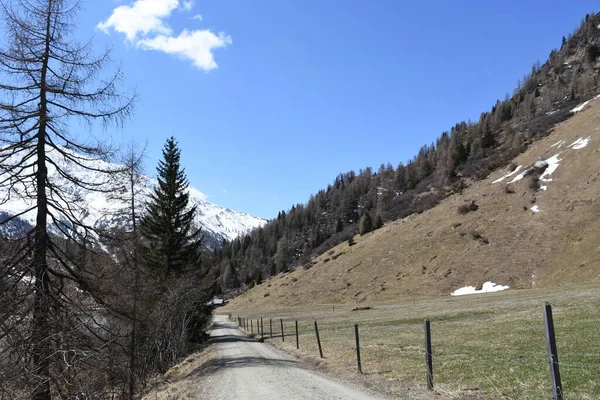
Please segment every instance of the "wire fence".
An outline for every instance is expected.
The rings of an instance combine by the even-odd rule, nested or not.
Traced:
[[[524,332],[532,335],[529,339],[521,333],[517,334],[515,326],[493,333],[497,327],[488,328],[484,334],[478,333],[469,338],[470,331],[453,330],[452,321],[430,321],[395,324],[391,321],[346,325],[340,322],[330,323],[324,317],[318,322],[292,318],[258,318],[250,319],[243,316],[231,317],[246,333],[267,341],[280,341],[284,347],[326,358],[328,363],[341,365],[344,369],[353,368],[360,374],[387,376],[387,380],[396,379],[405,383],[442,391],[457,391],[467,398],[550,398],[562,400],[565,392],[571,391],[572,398],[600,398],[600,349],[596,347],[590,348],[588,340],[584,340],[575,347],[587,349],[588,353],[566,351],[559,359],[552,319],[544,318],[545,344],[537,329],[535,335],[531,334],[529,326]],[[544,313],[552,312],[550,306],[545,304]],[[562,384],[560,372],[564,375],[566,386]],[[431,346],[428,353],[428,339]],[[565,346],[569,351],[571,346]]]

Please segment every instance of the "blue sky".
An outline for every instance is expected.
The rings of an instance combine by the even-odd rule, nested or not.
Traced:
[[[165,138],[175,135],[182,150],[182,161],[191,184],[205,194],[210,202],[267,218],[275,217],[278,211],[308,200],[309,195],[327,186],[338,173],[391,162],[394,166],[411,158],[421,147],[461,120],[476,119],[512,89],[538,58],[543,63],[552,49],[560,46],[562,36],[574,30],[586,13],[594,10],[594,2],[585,0],[570,3],[549,1],[431,1],[407,2],[396,0],[196,0],[97,0],[85,2],[76,34],[83,40],[93,35],[96,49],[112,46],[114,59],[122,64],[126,89],[135,88],[140,96],[133,117],[114,139],[148,141],[146,172],[153,177]]]

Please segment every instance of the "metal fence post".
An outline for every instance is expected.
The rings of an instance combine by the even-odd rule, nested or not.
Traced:
[[[361,359],[360,349],[359,332],[358,324],[354,324],[355,332],[356,346],[356,350],[358,369],[359,373],[363,374],[362,370]]]
[[[543,307],[543,311],[547,349],[551,382],[552,386],[553,400],[562,400],[563,398],[562,386],[559,368],[559,362],[557,350],[551,305],[547,303]]]
[[[321,359],[322,358],[324,358],[320,339],[319,332],[318,328],[317,321],[314,321],[315,330],[318,346]]]
[[[427,373],[427,386],[429,390],[433,390],[433,376],[432,353],[431,338],[430,321],[426,318],[424,322],[425,340],[425,357]]]

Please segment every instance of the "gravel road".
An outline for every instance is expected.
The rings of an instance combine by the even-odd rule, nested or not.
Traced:
[[[212,340],[217,347],[219,358],[203,372],[198,389],[199,398],[215,400],[268,400],[273,399],[296,400],[322,399],[367,400],[381,399],[327,378],[316,372],[305,369],[302,364],[292,359],[270,346],[250,339],[237,329],[237,324],[229,322],[226,317],[216,315],[214,321],[214,327],[211,333]]]

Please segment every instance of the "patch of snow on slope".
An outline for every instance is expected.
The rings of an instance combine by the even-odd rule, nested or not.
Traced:
[[[535,213],[541,212],[540,211],[540,210],[538,206],[539,205],[535,205],[531,207],[531,211]]]
[[[560,140],[554,144],[549,147],[553,148],[551,147],[557,147],[559,148],[567,142],[564,140]]]
[[[569,110],[573,113],[576,113],[582,111],[591,101],[596,99],[600,97],[600,95],[598,95],[593,98],[577,106],[571,110]]]
[[[530,169],[526,169],[526,170],[522,172],[522,173],[518,175],[509,182],[509,184],[512,183],[514,183],[522,179],[526,175],[529,170]]]
[[[541,186],[540,186],[539,190],[545,191],[547,190],[547,186],[545,185]]]
[[[504,290],[509,289],[509,286],[499,285],[495,284],[490,281],[484,283],[481,290],[476,290],[475,286],[468,286],[458,289],[451,293],[452,296],[456,296],[472,294],[488,293],[500,291]]]
[[[498,183],[511,176],[518,172],[522,167],[520,164],[516,169],[511,172],[508,173],[502,177],[494,181],[493,180],[493,184]]]
[[[578,139],[570,145],[567,147],[577,150],[586,147],[589,142],[591,138],[592,137],[590,137],[584,138],[580,138]]]
[[[570,110],[570,112],[575,113],[582,111],[590,102],[592,100],[589,100],[581,104]]]
[[[563,160],[557,157],[561,154],[559,153],[545,160],[545,162],[548,165],[546,169],[542,175],[540,175],[539,180],[545,182],[550,182],[553,180],[550,178],[546,178],[552,175],[556,170],[559,166],[559,162]]]

